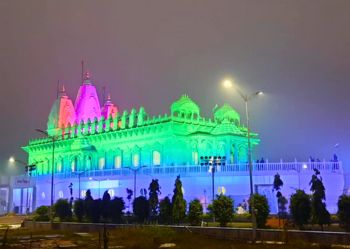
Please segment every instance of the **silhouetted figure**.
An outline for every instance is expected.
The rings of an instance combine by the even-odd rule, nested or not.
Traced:
[[[334,154],[333,157],[333,162],[338,162],[338,158],[336,154]]]
[[[265,161],[263,157],[262,157],[260,161],[260,163],[265,163]]]

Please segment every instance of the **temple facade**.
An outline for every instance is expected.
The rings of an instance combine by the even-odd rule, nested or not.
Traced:
[[[110,95],[101,106],[96,88],[87,72],[79,89],[74,103],[65,92],[64,86],[52,107],[48,118],[47,129],[47,136],[31,140],[23,148],[28,154],[28,164],[36,164],[36,170],[25,176],[15,177],[12,182],[12,207],[21,213],[33,210],[40,205],[50,205],[52,184],[54,191],[53,199],[66,198],[83,198],[87,190],[91,190],[94,198],[101,198],[105,190],[112,196],[126,197],[126,188],[134,189],[138,197],[140,189],[147,189],[152,179],[158,178],[162,189],[162,197],[172,194],[175,177],[179,174],[183,182],[185,199],[199,198],[204,207],[211,202],[213,195],[220,193],[232,196],[237,204],[247,199],[250,194],[247,137],[247,129],[241,122],[239,113],[228,104],[214,107],[211,118],[202,117],[199,105],[187,95],[182,95],[170,105],[169,114],[150,116],[143,107],[121,111],[112,101]],[[272,212],[276,211],[276,201],[272,192],[273,176],[278,172],[285,183],[285,195],[291,194],[293,188],[303,188],[308,191],[308,183],[315,167],[328,176],[323,175],[324,182],[335,185],[336,191],[330,192],[333,197],[326,199],[334,210],[337,196],[341,194],[344,187],[343,171],[340,162],[321,162],[317,165],[310,162],[280,162],[276,163],[260,162],[253,165],[253,174],[254,190],[268,196]],[[212,174],[212,166],[203,163],[202,157],[216,157],[220,162],[215,167],[215,175]],[[251,132],[251,150],[260,143],[258,134]],[[55,179],[52,183],[52,170]]]

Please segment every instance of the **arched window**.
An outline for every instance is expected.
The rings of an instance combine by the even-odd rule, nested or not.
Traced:
[[[105,168],[105,157],[101,157],[99,160],[99,169],[102,170]]]
[[[71,171],[74,172],[77,170],[77,157],[74,157],[72,161],[71,162]]]
[[[138,167],[140,163],[140,157],[138,153],[136,154],[134,154],[133,157],[133,165],[134,167]]]
[[[198,152],[197,151],[193,151],[192,154],[192,160],[193,164],[198,165],[199,161],[198,160]]]
[[[161,163],[161,155],[159,151],[153,151],[152,160],[153,165],[155,166],[159,166]]]
[[[115,155],[114,161],[114,165],[115,169],[121,168],[122,160],[122,156],[121,155],[117,155],[116,157]]]
[[[85,170],[91,170],[92,168],[92,157],[90,156],[86,156],[85,159],[85,163],[86,167],[85,165]]]
[[[57,173],[61,173],[62,171],[62,159],[60,159],[62,158],[58,159],[56,166],[56,169]]]

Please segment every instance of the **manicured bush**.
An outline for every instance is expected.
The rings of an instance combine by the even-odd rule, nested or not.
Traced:
[[[255,194],[251,197],[253,198],[249,200],[250,208],[251,206],[252,201],[254,202],[254,206],[256,218],[257,227],[260,228],[266,227],[265,226],[270,210],[266,196],[258,194]]]
[[[311,217],[311,203],[310,196],[306,194],[303,190],[297,190],[296,193],[292,194],[290,200],[290,204],[289,209],[290,207],[290,213],[295,224],[301,229],[302,229],[304,225],[308,223]]]
[[[110,205],[111,199],[110,195],[107,190],[106,190],[103,195],[102,201],[101,204],[101,215],[102,213],[103,221],[105,222],[109,221],[111,218],[111,209]]]
[[[191,226],[197,226],[201,224],[203,212],[203,208],[202,205],[198,199],[192,200],[189,204],[188,220]]]
[[[115,198],[111,200],[110,204],[111,212],[111,218],[112,222],[117,223],[122,223],[122,219],[123,211],[125,208],[125,203],[123,199],[124,198],[119,197],[115,197]]]
[[[34,218],[35,221],[49,221],[49,217],[50,207],[46,206],[42,206],[38,207],[35,211]]]
[[[133,212],[138,222],[143,223],[144,223],[149,216],[150,212],[150,209],[148,200],[144,196],[140,196],[136,198],[135,199],[133,202]]]
[[[159,208],[159,222],[163,224],[171,224],[172,218],[172,205],[170,200],[169,197],[165,197],[164,199],[160,201]]]
[[[60,221],[66,221],[71,220],[72,216],[71,206],[67,199],[58,199],[54,205],[54,215],[57,217],[59,217]]]
[[[233,199],[229,197],[222,194],[218,195],[217,196],[217,197],[213,202],[212,204],[208,206],[209,211],[214,215],[216,220],[219,222],[221,227],[223,227],[227,226],[227,223],[231,221],[234,213],[233,204]]]
[[[74,213],[76,217],[79,222],[82,222],[83,218],[85,214],[84,205],[84,200],[80,199],[78,199],[74,201],[73,208]]]
[[[346,195],[344,194],[340,196],[338,202],[338,213],[337,213],[339,220],[340,226],[343,227],[346,231],[350,231],[350,195]]]

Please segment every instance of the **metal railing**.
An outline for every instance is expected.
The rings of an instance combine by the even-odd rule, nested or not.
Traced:
[[[308,174],[313,173],[313,170],[316,169],[322,172],[343,173],[342,162],[328,162],[324,161],[322,162],[281,162],[253,163],[253,174],[258,175],[270,174],[278,172],[284,174],[288,173],[295,174]],[[177,175],[186,176],[196,176],[210,173],[211,166],[192,165],[178,165],[174,166],[149,166],[139,169],[138,175],[146,175],[153,176],[157,175],[162,176],[162,175],[167,176]],[[85,177],[125,177],[133,174],[133,172],[127,168],[123,168],[95,170],[91,170],[72,172],[55,173],[55,177],[63,179],[68,178],[72,178]],[[216,173],[223,175],[245,175],[249,173],[249,167],[248,163],[241,163],[237,164],[227,164],[223,166],[216,166]],[[39,175],[35,174],[34,177],[38,178],[50,176],[48,175]]]

